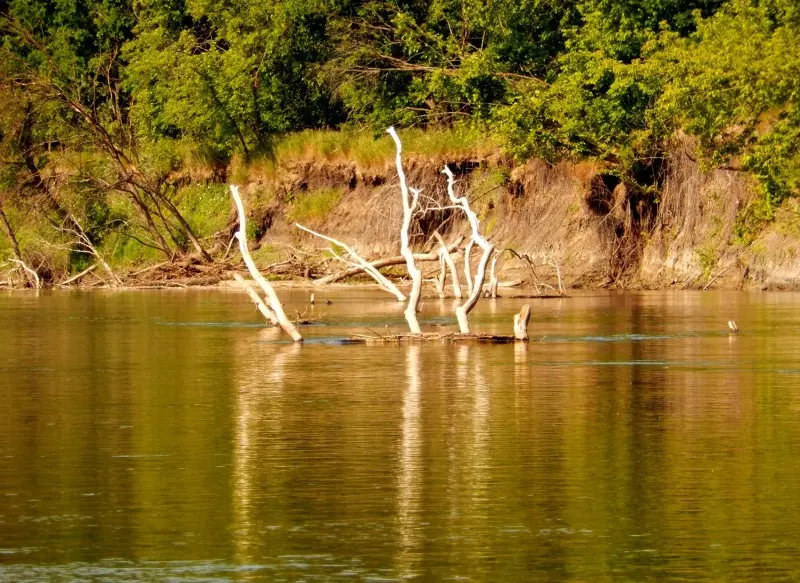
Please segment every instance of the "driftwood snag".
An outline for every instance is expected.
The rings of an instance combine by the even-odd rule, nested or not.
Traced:
[[[234,278],[239,285],[245,290],[261,313],[272,325],[276,326],[280,325],[275,314],[266,304],[252,287],[249,282],[244,279],[240,274],[235,273]]]
[[[390,126],[387,130],[396,145],[396,166],[400,185],[403,213],[403,219],[400,233],[401,239],[401,254],[405,259],[408,273],[412,281],[412,285],[404,315],[412,334],[422,334],[417,315],[421,295],[422,281],[422,273],[415,263],[413,253],[411,249],[409,233],[413,216],[418,207],[420,191],[416,189],[411,189],[407,186],[406,179],[402,164],[402,144],[394,128]]]
[[[239,223],[239,230],[235,235],[239,242],[240,252],[251,276],[265,293],[269,303],[269,307],[274,314],[280,327],[296,342],[302,342],[303,338],[294,325],[288,318],[276,293],[271,285],[260,273],[249,252],[246,237],[246,216],[237,185],[230,185],[231,193],[237,208]]]
[[[469,275],[469,250],[474,243],[482,249],[482,253],[475,276],[471,283],[469,296],[465,302],[456,308],[455,312],[461,334],[469,334],[468,315],[474,307],[479,299],[482,292],[486,274],[487,264],[495,248],[480,234],[479,222],[476,214],[472,210],[466,197],[456,197],[454,190],[455,177],[446,164],[442,171],[448,178],[447,190],[449,198],[453,205],[460,209],[465,213],[471,229],[471,239],[465,251],[465,272]]]
[[[519,313],[514,315],[514,339],[521,341],[528,341],[528,334],[527,330],[530,316],[530,304],[525,304],[521,309]]]

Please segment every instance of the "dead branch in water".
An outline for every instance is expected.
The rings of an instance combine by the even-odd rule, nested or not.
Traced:
[[[474,279],[472,281],[470,294],[466,301],[456,308],[456,315],[461,333],[465,335],[469,333],[468,315],[476,304],[481,295],[485,278],[487,264],[494,250],[494,246],[481,235],[477,216],[472,210],[466,197],[456,197],[454,190],[454,175],[446,164],[442,171],[448,178],[447,190],[449,198],[453,205],[461,208],[467,218],[471,231],[471,240],[466,249],[470,249],[472,243],[477,244],[483,250]],[[465,268],[469,274],[469,252],[465,249]]]
[[[239,242],[240,253],[251,275],[265,293],[269,301],[269,307],[275,315],[281,328],[296,342],[302,342],[302,337],[292,322],[287,318],[277,294],[267,280],[262,276],[251,257],[247,246],[246,233],[246,216],[237,185],[230,185],[230,190],[236,205],[239,218],[239,229],[236,235]]]
[[[381,288],[395,296],[398,301],[405,301],[406,297],[397,287],[397,286],[380,273],[377,269],[365,260],[350,246],[336,239],[309,229],[298,223],[294,223],[296,227],[302,230],[318,237],[326,240],[344,249],[351,258],[352,256],[352,262],[334,253],[335,257],[343,262],[351,264],[355,262],[381,286]]]
[[[513,321],[514,323],[514,337],[518,340],[528,340],[528,330],[527,332],[530,316],[530,305],[526,304],[521,309],[519,313],[514,315]]]
[[[364,335],[356,334],[348,338],[348,342],[374,344],[442,342],[449,342],[453,343],[462,342],[473,342],[503,344],[521,341],[513,336],[507,335],[476,334],[472,333],[465,334],[452,332],[450,333],[396,334],[388,335]]]
[[[248,282],[239,273],[234,273],[234,278],[239,285],[244,289],[263,316],[273,325],[278,326],[279,322],[277,317],[274,312],[270,309]]]
[[[400,232],[401,246],[401,254],[404,258],[409,276],[413,282],[408,299],[408,304],[404,314],[412,334],[420,334],[421,330],[417,316],[421,294],[422,282],[422,273],[416,265],[410,245],[409,231],[414,213],[418,207],[420,191],[407,186],[406,179],[402,164],[402,144],[394,128],[390,126],[387,130],[395,143],[396,149],[396,166],[400,185],[403,213],[403,219]]]

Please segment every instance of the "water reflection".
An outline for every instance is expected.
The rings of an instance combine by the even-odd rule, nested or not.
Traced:
[[[531,334],[544,342],[502,346],[467,344],[367,346],[283,343],[275,330],[251,326],[252,310],[241,299],[220,294],[43,295],[12,304],[0,295],[0,331],[8,341],[0,351],[0,580],[98,579],[102,568],[114,580],[208,579],[367,580],[393,579],[502,581],[617,580],[795,580],[800,574],[800,518],[791,510],[800,494],[796,455],[800,442],[800,297],[685,294],[596,295],[534,304]],[[380,330],[387,312],[367,295],[335,297],[324,326],[307,329],[310,338],[344,336],[359,322]],[[518,302],[499,301],[478,309],[475,320],[490,331],[507,332]],[[425,318],[451,326],[448,305],[431,301]],[[731,339],[724,325],[735,318],[743,333]]]
[[[419,561],[420,549],[422,541],[422,526],[420,522],[421,474],[423,470],[421,425],[420,420],[420,399],[422,370],[421,353],[423,347],[419,344],[406,347],[406,382],[403,397],[403,415],[399,457],[398,511],[399,535],[398,555],[396,561],[399,574],[406,579],[415,576]]]
[[[266,328],[259,333],[260,344],[242,339],[237,344],[234,368],[237,405],[233,410],[236,430],[233,469],[234,541],[237,561],[245,564],[256,560],[252,547],[263,527],[253,515],[254,506],[266,497],[282,495],[280,466],[275,462],[288,459],[284,441],[274,438],[284,433],[283,414],[285,406],[284,391],[288,365],[302,355],[302,344],[276,344],[281,338],[278,328]],[[261,481],[265,465],[268,469],[269,479]],[[280,522],[279,516],[272,516],[272,522]]]

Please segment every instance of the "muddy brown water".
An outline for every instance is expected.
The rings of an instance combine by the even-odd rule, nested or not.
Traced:
[[[316,293],[322,325],[303,328],[307,344],[294,346],[263,325],[245,297],[229,290],[0,294],[0,581],[670,581],[797,581],[800,569],[800,294],[707,292],[591,293],[560,300],[533,300],[530,345],[340,345],[337,340],[355,331],[401,331],[402,309],[386,295],[358,288]],[[472,320],[476,330],[510,334],[511,318],[523,299],[481,303]],[[447,302],[425,300],[422,320],[446,328],[453,325]],[[306,290],[283,291],[290,312],[305,310]],[[727,320],[735,319],[743,333],[730,337]]]

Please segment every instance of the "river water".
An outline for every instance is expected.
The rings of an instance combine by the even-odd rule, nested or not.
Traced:
[[[564,299],[533,300],[529,345],[348,345],[336,341],[354,332],[401,331],[402,307],[378,292],[357,288],[318,293],[313,315],[323,324],[303,328],[307,343],[294,346],[263,325],[246,296],[231,290],[0,294],[0,580],[5,581],[702,581],[797,581],[800,570],[800,294],[707,292],[589,293]],[[524,299],[481,302],[471,321],[475,330],[510,334],[512,316]],[[449,302],[424,300],[422,319],[433,329],[453,328]],[[306,290],[283,290],[289,313],[307,311]],[[727,320],[735,319],[743,333],[729,337]]]

